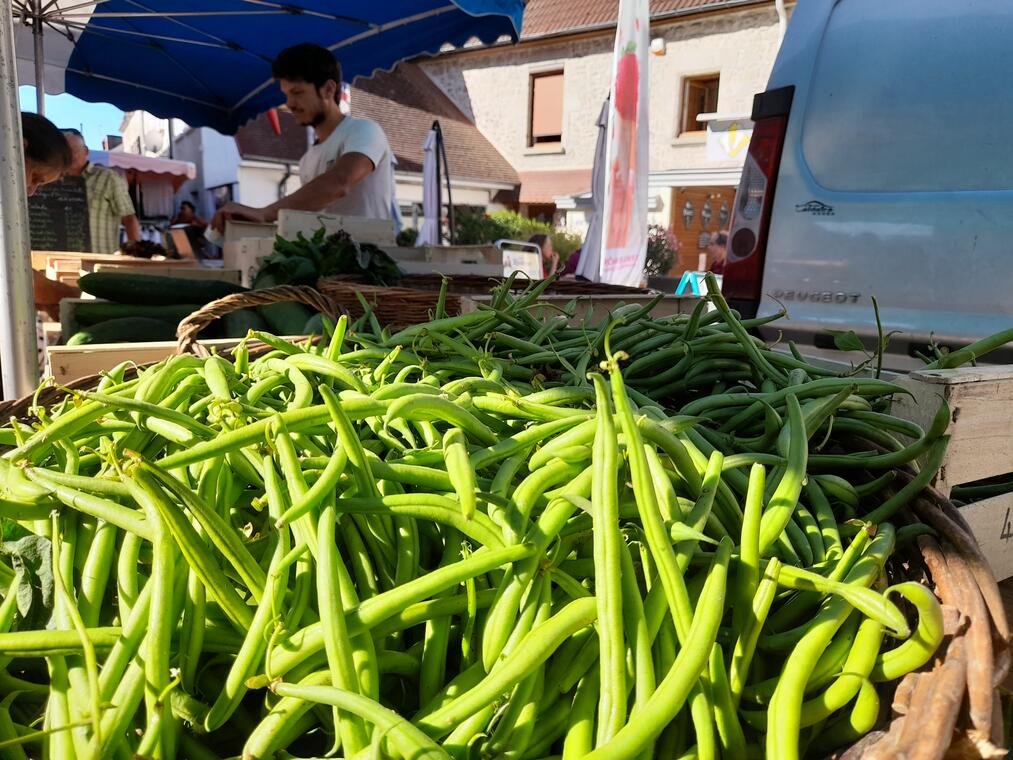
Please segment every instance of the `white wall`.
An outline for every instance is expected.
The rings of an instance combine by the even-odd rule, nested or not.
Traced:
[[[238,185],[236,200],[241,203],[256,207],[264,207],[279,200],[279,185],[285,176],[285,167],[280,164],[275,165],[264,162],[243,161],[239,164],[237,173]],[[286,180],[282,195],[289,195],[301,186],[298,175],[298,166],[292,165],[292,175]]]

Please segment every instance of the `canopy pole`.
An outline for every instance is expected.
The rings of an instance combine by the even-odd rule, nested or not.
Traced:
[[[33,33],[36,99],[36,110],[39,115],[45,115],[45,68],[42,14],[42,0],[34,0],[33,5],[34,18],[32,28]]]
[[[0,374],[4,399],[22,398],[32,392],[38,383],[37,339],[27,206],[23,144],[15,58],[13,17],[9,2],[5,2],[0,17],[0,72],[0,253],[0,328]]]

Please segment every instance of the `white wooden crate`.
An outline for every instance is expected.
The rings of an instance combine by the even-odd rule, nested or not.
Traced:
[[[909,390],[912,397],[898,396],[893,403],[893,413],[927,428],[943,400],[949,405],[951,417],[946,433],[951,437],[944,460],[933,486],[948,496],[953,487],[983,479],[1013,473],[1013,366],[990,366],[947,370],[918,370],[894,381]],[[1013,494],[1005,494],[964,505],[960,510],[999,581],[1013,576]]]

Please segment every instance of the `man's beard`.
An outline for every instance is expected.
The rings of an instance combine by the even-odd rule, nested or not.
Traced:
[[[321,108],[314,112],[310,118],[305,122],[304,126],[308,126],[314,128],[322,124],[326,118],[325,110]]]

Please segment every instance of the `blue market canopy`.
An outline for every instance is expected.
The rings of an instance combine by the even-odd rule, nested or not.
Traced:
[[[525,0],[295,0],[288,2],[249,0],[13,0],[19,80],[22,85],[35,83],[37,45],[44,49],[46,93],[55,94],[65,91],[87,101],[111,103],[124,110],[144,110],[163,118],[176,117],[193,126],[208,126],[231,135],[245,122],[284,100],[271,78],[270,60],[286,46],[311,41],[331,49],[343,66],[343,77],[348,82],[416,55],[437,52],[446,44],[461,46],[474,37],[488,43],[506,35],[517,40]]]

